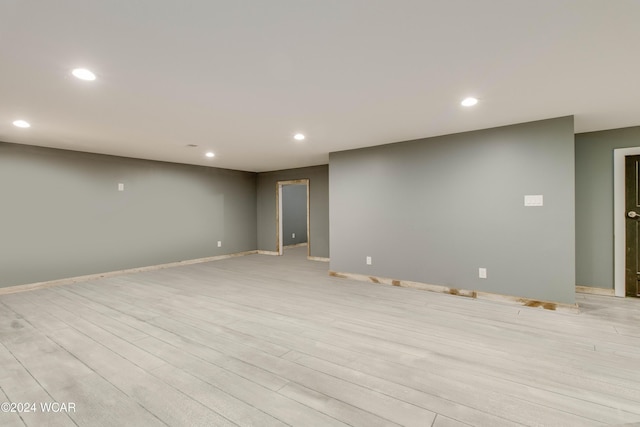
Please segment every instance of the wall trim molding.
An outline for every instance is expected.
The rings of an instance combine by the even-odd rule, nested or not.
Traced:
[[[262,255],[276,256],[280,256],[281,255],[277,252],[275,251],[257,250],[256,253]]]
[[[580,293],[597,295],[610,296],[615,296],[615,290],[611,289],[595,287],[583,286],[576,285],[576,293]]]
[[[259,250],[255,252],[260,255],[277,256],[281,256],[278,252],[274,251]],[[312,256],[308,255],[306,259],[313,261],[325,262],[329,262],[330,260],[329,258]],[[307,245],[305,244],[297,244],[299,245],[289,246],[291,247],[298,246]],[[285,249],[289,248],[289,247],[285,247]]]
[[[535,300],[533,299],[493,293],[455,288],[418,282],[401,280],[358,274],[329,271],[329,275],[333,277],[348,279],[370,283],[387,285],[410,288],[471,298],[518,305],[526,307],[574,313],[578,313],[579,309],[578,305],[547,301]]]
[[[257,254],[256,250],[242,252],[188,260],[128,269],[87,275],[33,283],[12,286],[0,288],[0,295],[4,295],[34,290],[83,282],[118,276],[127,274],[136,273],[159,270],[169,268],[190,265],[215,261],[254,254]]]

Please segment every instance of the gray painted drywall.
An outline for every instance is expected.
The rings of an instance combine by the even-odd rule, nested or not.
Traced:
[[[336,153],[330,153],[330,171],[331,271],[355,273],[573,304],[575,291],[574,151],[573,116]],[[544,207],[524,207],[524,195],[544,195]],[[477,272],[480,267],[488,268],[488,279],[480,279]],[[366,256],[372,256],[373,265],[365,265]]]
[[[613,149],[636,147],[640,146],[640,126],[613,130],[578,134],[575,137],[576,176],[576,281],[578,285],[614,289],[614,261],[613,238],[614,227],[613,208]]]
[[[5,143],[0,143],[0,287],[57,279],[245,251],[256,250],[256,174],[236,171],[132,159]],[[118,192],[118,183],[124,183],[126,191]],[[217,247],[217,240],[222,240],[222,248]]]
[[[286,246],[299,244],[307,242],[307,186],[302,184],[283,185],[282,195],[283,223],[283,245]]]
[[[276,251],[277,245],[276,204],[276,186],[278,181],[301,179],[309,179],[310,203],[310,230],[309,243],[311,256],[320,257],[329,257],[329,191],[328,164],[310,167],[259,173],[257,180],[258,195],[257,200],[257,228],[258,232],[257,241],[259,250]]]

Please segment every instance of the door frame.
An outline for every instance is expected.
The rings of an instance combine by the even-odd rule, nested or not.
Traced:
[[[284,248],[283,245],[283,215],[282,196],[283,186],[290,185],[302,184],[306,185],[306,214],[307,250],[307,258],[310,257],[310,179],[298,179],[294,180],[277,181],[276,186],[276,253],[282,257]]]
[[[625,297],[626,293],[625,273],[626,265],[626,216],[625,193],[625,159],[627,156],[640,155],[640,147],[632,147],[630,148],[613,149],[614,173],[614,276],[614,289],[616,297]]]

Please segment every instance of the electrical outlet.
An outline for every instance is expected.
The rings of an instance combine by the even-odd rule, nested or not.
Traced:
[[[479,268],[479,278],[486,279],[487,277],[487,269],[485,268]]]
[[[368,265],[372,265],[372,258],[371,256],[367,256],[366,259],[366,264]]]
[[[222,241],[217,241],[217,247],[221,247],[222,245]]]
[[[292,233],[292,238],[295,239],[295,233]]]
[[[543,195],[525,195],[524,198],[524,206],[531,206],[540,207],[544,205],[543,200]]]
[[[118,183],[118,191],[124,191],[124,184],[122,183]]]

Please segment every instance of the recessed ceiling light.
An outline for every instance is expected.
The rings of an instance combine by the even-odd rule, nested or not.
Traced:
[[[13,120],[13,125],[17,127],[23,128],[27,128],[31,127],[30,123],[24,120],[15,120],[14,122]]]
[[[304,140],[305,139],[305,135],[300,133],[298,133],[294,135],[294,139],[300,141]]]
[[[76,77],[83,80],[92,81],[96,79],[96,75],[94,73],[87,69],[82,68],[78,68],[73,70],[72,69],[72,74]]]
[[[215,157],[215,154],[212,152],[208,152],[204,155],[206,155],[206,157],[211,158]]]
[[[473,106],[477,104],[479,100],[473,97],[468,97],[461,101],[461,105],[467,107]]]

